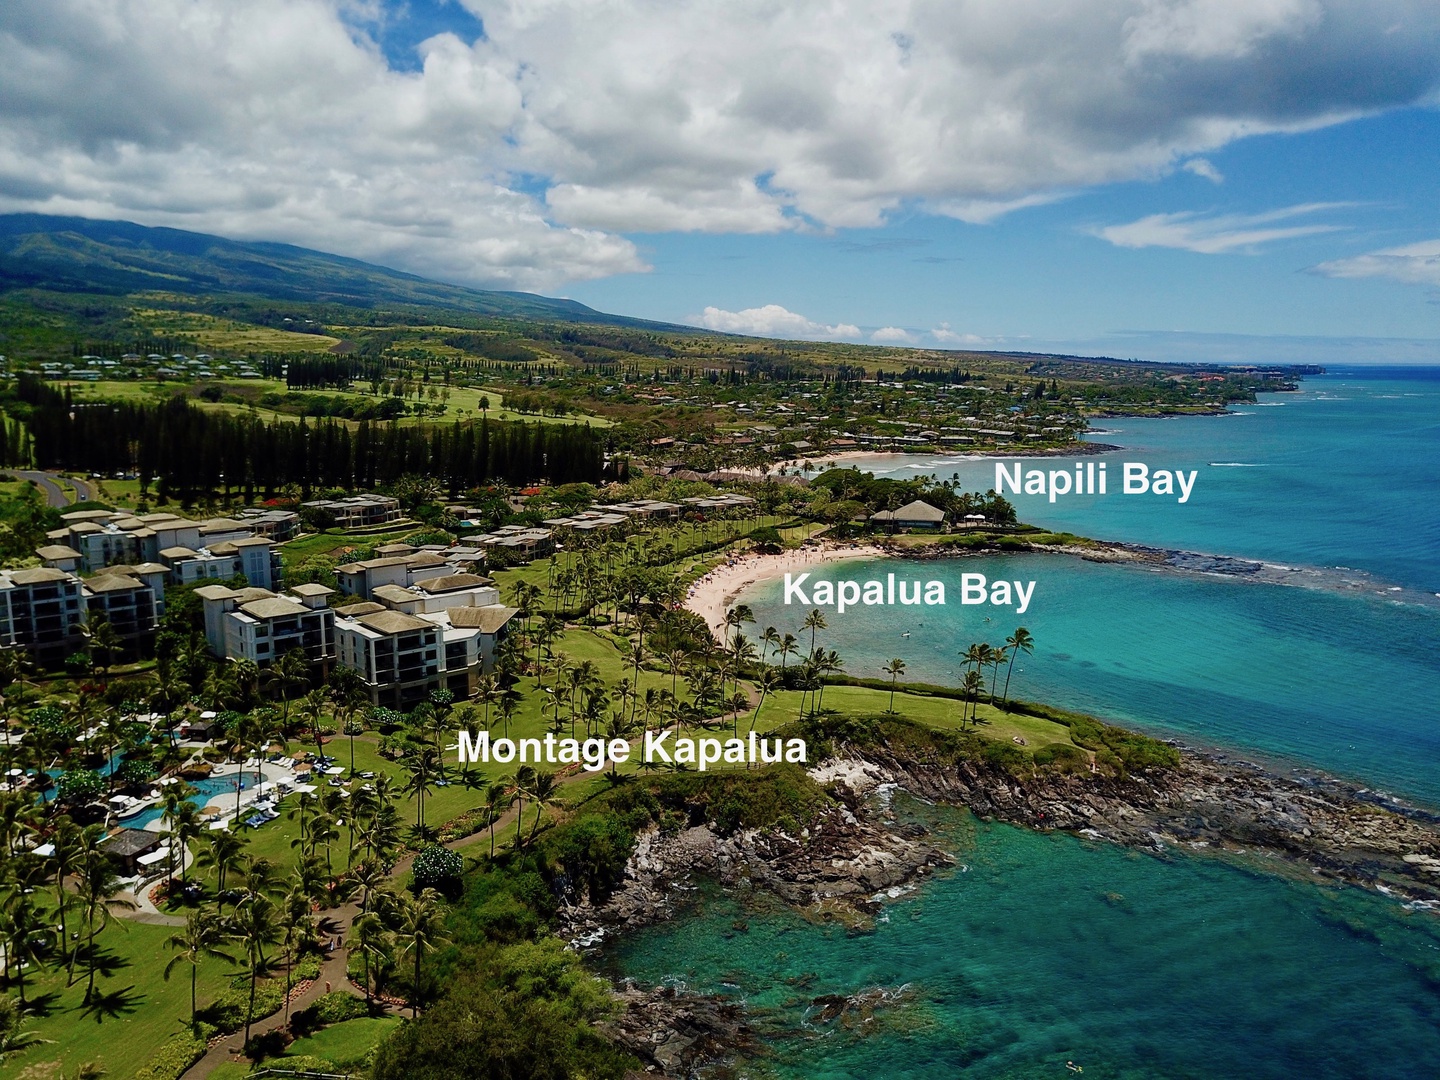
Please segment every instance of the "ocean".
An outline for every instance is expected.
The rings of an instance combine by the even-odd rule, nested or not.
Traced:
[[[1440,1075],[1440,921],[1434,913],[1354,888],[1324,888],[1264,866],[1172,851],[1161,856],[995,824],[898,796],[896,812],[919,817],[947,841],[963,865],[894,900],[871,932],[814,924],[778,905],[743,908],[735,898],[701,888],[688,915],[608,944],[601,961],[614,973],[742,998],[766,1033],[767,1053],[741,1064],[741,1075],[759,1078],[1021,1078],[1083,1075],[1102,1078],[1431,1077]],[[1295,586],[1041,554],[837,564],[824,572],[834,579],[898,574],[944,580],[953,599],[962,572],[1038,582],[1030,609],[873,607],[830,617],[821,642],[839,651],[850,674],[875,676],[892,656],[907,660],[909,678],[951,682],[970,641],[1000,642],[1019,624],[1034,633],[1036,652],[1019,663],[1011,692],[1189,741],[1332,773],[1440,807],[1440,612],[1432,601],[1440,586],[1440,370],[1340,370],[1222,417],[1109,421],[1095,440],[1123,447],[1099,460],[1199,471],[1191,502],[1136,497],[1015,499],[1023,520],[1099,538],[1294,567]],[[881,475],[959,474],[968,490],[993,486],[993,462],[890,455],[858,464]],[[761,627],[796,633],[806,612],[782,603],[779,582],[745,593]],[[815,1000],[829,995],[879,1003],[828,1021]]]
[[[1440,369],[1419,373],[1348,373],[1306,380],[1300,393],[1273,395],[1236,416],[1114,421],[1102,439],[1125,448],[1101,457],[1115,474],[1126,460],[1201,472],[1189,504],[1146,496],[1087,497],[1071,502],[1024,495],[1015,499],[1021,519],[1091,537],[1261,561],[1294,569],[1294,586],[1258,583],[1239,576],[1091,562],[1069,556],[1030,554],[925,561],[875,560],[831,564],[822,573],[834,579],[932,578],[947,583],[947,606],[831,609],[821,643],[840,652],[847,674],[875,677],[892,657],[906,660],[909,680],[956,683],[963,672],[959,654],[975,640],[999,645],[1019,624],[1031,630],[1036,652],[1018,660],[1011,692],[1200,745],[1237,749],[1327,771],[1440,807],[1440,571]],[[1028,611],[958,605],[960,577],[965,572],[1038,583]],[[889,454],[861,467],[898,476],[928,473],[994,482],[992,462]],[[770,625],[796,635],[807,611],[784,603],[781,581],[760,582],[741,597],[756,613],[752,633]],[[1064,459],[1033,459],[1025,467],[1064,468]]]
[[[901,798],[901,813],[919,814],[950,843],[961,865],[890,904],[870,933],[814,923],[773,903],[749,908],[717,891],[700,890],[686,915],[631,934],[608,948],[603,961],[611,973],[743,1000],[768,1050],[742,1064],[739,1076],[780,1080],[952,1080],[1023,1080],[1068,1077],[1067,1061],[1082,1068],[1084,1080],[1264,1080],[1271,1078],[1434,1078],[1440,1068],[1440,921],[1360,890],[1323,888],[1212,858],[1174,854],[1163,857],[999,824],[978,824],[962,811],[922,806]],[[827,1021],[815,1001],[829,995],[884,1003]]]

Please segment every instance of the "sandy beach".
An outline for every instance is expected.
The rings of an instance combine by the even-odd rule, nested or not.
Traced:
[[[776,554],[749,554],[732,557],[691,584],[684,607],[704,618],[717,640],[725,642],[724,614],[740,594],[756,582],[806,570],[824,563],[847,559],[882,557],[889,553],[875,544],[830,542],[808,544],[801,548]]]

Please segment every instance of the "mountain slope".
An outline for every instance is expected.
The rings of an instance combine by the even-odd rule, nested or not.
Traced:
[[[577,302],[520,292],[478,290],[440,283],[365,262],[285,244],[235,241],[212,235],[119,222],[30,214],[0,215],[0,291],[27,288],[72,292],[134,293],[156,290],[196,295],[243,293],[276,300],[342,304],[364,308],[400,304],[456,310],[479,315],[644,327],[662,325],[599,312]]]

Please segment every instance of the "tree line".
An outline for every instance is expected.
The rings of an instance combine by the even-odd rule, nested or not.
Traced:
[[[81,405],[37,379],[22,376],[16,394],[23,405],[39,468],[101,472],[134,471],[145,486],[154,481],[163,497],[185,501],[217,491],[269,496],[288,484],[298,484],[305,494],[317,488],[373,488],[409,474],[434,477],[454,494],[495,479],[519,486],[546,479],[557,484],[601,481],[605,461],[602,441],[589,427],[482,421],[457,422],[449,426],[362,422],[353,426],[337,420],[265,420],[253,415],[205,411],[179,396],[161,404],[126,402]]]

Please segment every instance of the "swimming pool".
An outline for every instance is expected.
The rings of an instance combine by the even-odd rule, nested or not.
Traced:
[[[235,776],[231,774],[224,777],[211,777],[187,782],[196,790],[186,799],[198,807],[206,806],[216,795],[235,793]],[[126,827],[140,829],[147,828],[163,816],[163,807],[158,805],[147,809],[132,819],[127,819],[122,822]],[[252,772],[245,780],[246,788],[253,786],[254,778]]]

